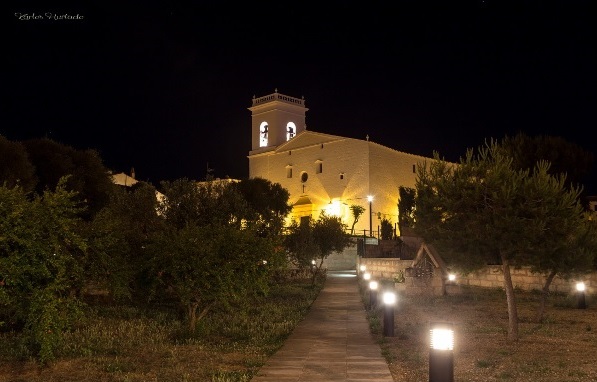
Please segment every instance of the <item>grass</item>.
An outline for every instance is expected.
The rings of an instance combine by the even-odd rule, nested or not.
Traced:
[[[395,314],[393,337],[382,337],[383,329],[377,328],[379,320],[383,321],[381,309],[369,311],[370,326],[377,329],[371,332],[380,344],[382,353],[387,361],[395,381],[406,382],[419,382],[429,380],[429,332],[430,322],[441,321],[453,323],[455,331],[454,366],[454,379],[458,381],[475,382],[507,381],[526,382],[584,382],[597,381],[597,363],[594,358],[597,353],[597,333],[594,329],[597,322],[597,307],[590,303],[587,309],[577,309],[573,296],[553,294],[549,297],[545,319],[541,322],[536,321],[536,311],[539,305],[539,293],[516,290],[519,321],[519,340],[514,342],[507,341],[508,316],[504,292],[500,290],[462,287],[459,294],[444,296],[399,296]],[[361,295],[365,305],[368,297],[361,286]]]
[[[135,382],[147,381],[174,382],[247,382],[279,347],[306,313],[322,287],[322,282],[311,287],[311,279],[293,279],[285,282],[272,283],[268,297],[258,297],[227,310],[217,310],[199,323],[196,333],[192,335],[186,333],[185,326],[174,313],[166,310],[147,310],[129,305],[95,305],[77,329],[65,335],[59,358],[47,366],[43,366],[34,361],[23,347],[19,346],[19,336],[15,333],[0,333],[0,382],[86,381]]]

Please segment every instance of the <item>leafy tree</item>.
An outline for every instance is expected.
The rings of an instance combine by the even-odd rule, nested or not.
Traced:
[[[353,222],[351,228],[351,235],[354,235],[354,228],[359,219],[365,211],[365,208],[359,205],[354,204],[349,207],[352,215],[353,217]]]
[[[509,316],[508,336],[510,340],[518,340],[518,317],[514,291],[509,268],[532,264],[549,234],[545,227],[553,228],[552,222],[580,222],[573,212],[567,211],[565,205],[572,205],[578,193],[563,188],[563,183],[555,180],[547,172],[548,166],[538,166],[532,174],[528,170],[518,169],[513,166],[513,161],[494,140],[479,149],[476,156],[472,150],[468,150],[466,156],[455,166],[439,159],[438,154],[434,153],[434,161],[419,167],[416,185],[417,195],[415,216],[417,233],[438,248],[448,263],[459,267],[465,272],[480,268],[497,257],[502,268]],[[546,205],[546,199],[560,198],[563,202],[561,209]],[[551,252],[542,252],[543,259],[549,259]]]
[[[530,209],[529,213],[541,222],[541,231],[540,240],[536,240],[528,251],[528,262],[533,272],[542,274],[546,276],[542,291],[540,304],[537,316],[539,320],[543,320],[546,300],[548,295],[550,286],[556,275],[566,279],[593,271],[593,259],[597,250],[597,235],[596,224],[590,220],[579,201],[580,190],[573,187],[568,192],[564,175],[555,176],[549,175],[550,164],[545,161],[539,161],[529,185],[529,195],[530,203],[526,203],[524,207]]]
[[[387,219],[383,218],[381,222],[381,238],[384,240],[390,240],[392,239],[394,235],[394,231],[392,223]]]
[[[399,188],[399,202],[398,206],[399,214],[399,227],[401,234],[405,228],[414,226],[414,215],[415,207],[416,191],[414,188],[410,188],[401,186]]]
[[[288,203],[289,197],[289,192],[278,183],[272,183],[271,181],[258,177],[242,180],[237,183],[233,183],[229,186],[239,193],[248,204],[246,214],[242,217],[247,224],[256,226],[262,235],[280,235],[284,225],[284,220],[292,208]]]
[[[55,191],[47,191],[31,200],[27,196],[19,187],[10,188],[0,186],[0,240],[0,318],[9,329],[24,329],[25,344],[43,363],[52,360],[60,343],[62,333],[70,327],[81,314],[81,304],[72,290],[79,289],[83,281],[81,259],[87,248],[84,238],[77,234],[77,226],[81,221],[79,217],[80,208],[75,200],[75,192],[65,190],[66,179],[60,179]]]
[[[194,331],[196,325],[216,304],[225,305],[240,300],[249,293],[265,292],[269,269],[283,262],[283,255],[276,237],[262,235],[255,227],[242,225],[242,216],[247,216],[247,203],[239,192],[227,185],[214,182],[197,183],[184,178],[175,182],[162,182],[164,198],[158,209],[165,228],[156,235],[147,248],[152,257],[150,267],[155,280],[154,289],[156,297],[171,295],[185,311],[190,331]]]
[[[35,169],[29,160],[27,152],[24,146],[18,142],[12,142],[0,135],[0,185],[4,184],[6,187],[11,188],[16,186],[20,186],[24,192],[29,192],[33,190],[37,182],[35,175]]]
[[[321,273],[322,266],[325,259],[334,252],[341,252],[346,248],[352,245],[350,235],[346,234],[346,226],[339,217],[329,216],[322,212],[318,220],[314,222],[310,220],[300,225],[295,223],[289,227],[289,232],[286,238],[286,247],[294,261],[302,267],[312,264],[312,283],[314,284],[317,278]],[[311,263],[315,260],[315,264]]]
[[[526,169],[532,171],[538,161],[546,161],[550,163],[550,167],[548,173],[552,175],[565,175],[565,187],[569,189],[573,187],[578,188],[587,181],[595,162],[594,154],[573,143],[567,141],[560,137],[541,135],[530,137],[523,133],[519,133],[513,136],[507,136],[500,142],[500,146],[506,153],[506,155],[512,157],[514,168]]]
[[[38,180],[35,191],[40,195],[47,189],[54,189],[62,177],[68,176],[68,180],[65,186],[67,190],[76,191],[78,200],[86,203],[88,207],[83,211],[85,219],[89,220],[96,213],[108,202],[110,190],[115,186],[110,177],[108,169],[103,165],[101,157],[95,150],[78,150],[72,147],[59,143],[47,138],[23,141],[23,144],[27,151],[30,160],[36,170],[36,176]]]
[[[145,274],[149,258],[145,248],[151,241],[155,234],[163,228],[163,222],[157,213],[157,206],[156,189],[148,183],[139,182],[131,187],[115,187],[110,194],[110,201],[102,210],[97,213],[92,222],[85,224],[85,236],[89,241],[85,271],[87,281],[96,283],[99,287],[106,288],[114,298],[130,298],[134,295],[141,296],[147,296]]]

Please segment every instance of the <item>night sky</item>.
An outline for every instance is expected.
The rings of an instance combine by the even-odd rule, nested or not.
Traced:
[[[3,5],[3,22],[10,30],[4,34],[2,95],[0,133],[11,140],[47,137],[79,149],[95,148],[113,172],[128,172],[134,167],[138,179],[155,183],[185,177],[198,180],[204,179],[208,165],[216,177],[246,178],[248,174],[248,153],[251,148],[250,99],[272,93],[277,88],[280,93],[306,99],[308,130],[373,141],[409,153],[432,157],[434,149],[447,159],[457,161],[469,148],[481,146],[486,139],[518,134],[559,136],[597,154],[597,78],[595,15],[588,1],[550,1],[468,1],[446,2],[408,1],[381,6],[366,2],[245,2],[240,6],[230,2],[189,6],[172,1],[134,6],[109,1],[96,5],[51,6]],[[587,185],[589,193],[597,194],[596,180]]]

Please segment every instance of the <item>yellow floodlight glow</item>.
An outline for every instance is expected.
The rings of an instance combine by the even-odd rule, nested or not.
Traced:
[[[371,276],[371,274],[367,272],[366,274],[365,272],[363,276],[364,280],[370,280]]]
[[[581,292],[585,291],[586,287],[584,283],[585,282],[579,282],[577,283],[576,284],[576,290],[580,292]]]
[[[340,217],[342,214],[341,208],[342,206],[339,200],[333,200],[324,208],[326,215],[331,216]]]
[[[377,290],[378,286],[378,282],[376,281],[370,281],[369,286],[370,289],[373,290]]]

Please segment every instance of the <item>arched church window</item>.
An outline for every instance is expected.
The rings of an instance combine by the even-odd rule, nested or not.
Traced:
[[[293,138],[296,134],[296,127],[294,123],[293,122],[289,122],[287,125],[287,129],[286,138],[287,141]]]
[[[267,122],[262,122],[260,126],[260,147],[267,147],[268,145],[268,126]]]
[[[301,182],[304,183],[308,180],[308,174],[306,172],[302,172],[301,175]]]

